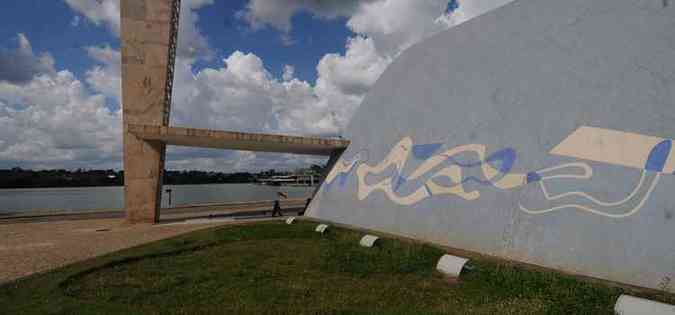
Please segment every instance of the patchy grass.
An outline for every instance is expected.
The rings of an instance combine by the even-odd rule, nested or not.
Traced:
[[[314,224],[303,221],[290,226],[275,222],[210,229],[130,249],[17,281],[0,287],[0,314],[311,314],[613,314],[613,304],[623,289],[585,282],[572,277],[549,272],[528,270],[508,264],[491,261],[472,260],[475,271],[464,274],[459,284],[451,285],[433,268],[444,251],[427,245],[385,239],[378,247],[369,249],[357,245],[362,233],[332,227],[326,236],[313,232]],[[660,300],[673,301],[668,295]]]

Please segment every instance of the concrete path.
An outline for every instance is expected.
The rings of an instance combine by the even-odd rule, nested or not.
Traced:
[[[160,211],[160,221],[169,221],[182,220],[194,218],[207,218],[221,216],[235,216],[259,214],[271,214],[273,207],[274,200],[263,200],[265,201],[218,203],[185,205],[169,208],[162,208]],[[85,219],[102,219],[123,218],[126,213],[122,210],[115,210],[107,211],[103,210],[83,211],[68,211],[46,210],[44,211],[33,211],[29,213],[0,214],[0,225],[11,223],[21,223],[46,221],[80,220]],[[307,199],[303,198],[297,199],[281,199],[280,205],[284,213],[294,215],[304,211]]]
[[[49,270],[79,261],[149,242],[171,237],[200,229],[221,225],[248,222],[252,220],[223,219],[188,221],[183,224],[176,222],[171,224],[145,225],[126,225],[121,218],[108,219],[75,220],[19,223],[5,224],[0,225],[0,284],[9,281],[35,273]]]

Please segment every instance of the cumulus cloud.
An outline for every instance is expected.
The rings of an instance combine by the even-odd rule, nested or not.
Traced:
[[[413,37],[422,35],[434,29],[436,23],[454,25],[461,23],[514,0],[457,0],[458,8],[452,12],[446,12],[449,4],[453,2],[448,0],[421,0],[417,1],[403,0],[351,0],[335,1],[313,0],[250,0],[244,11],[239,14],[255,29],[269,25],[284,32],[290,32],[292,27],[292,17],[299,12],[306,12],[321,18],[328,18],[345,17],[349,19],[348,26],[356,33],[374,35],[392,34],[397,33],[401,36]]]
[[[197,73],[192,73],[193,64],[198,57],[211,55],[208,42],[197,26],[198,18],[195,10],[214,3],[210,0],[182,1],[182,9],[176,66],[174,97],[174,106],[172,112],[172,123],[185,126],[219,129],[250,131],[301,133],[312,132],[320,133],[324,131],[319,123],[316,128],[305,126],[305,108],[316,102],[310,83],[300,81],[294,78],[294,69],[290,66],[286,67],[285,80],[276,79],[266,70],[262,60],[253,54],[235,53],[223,60],[222,67],[205,69]],[[236,170],[252,170],[262,168],[283,168],[304,166],[307,161],[322,162],[322,158],[215,150],[169,147],[166,167],[176,169],[205,169],[229,171]],[[85,47],[86,53],[99,64],[85,72],[85,81],[103,103],[103,95],[120,101],[120,52],[107,45]],[[106,22],[115,35],[119,35],[117,21],[111,20]],[[89,14],[83,14],[92,22],[100,21],[90,18],[103,15],[84,10]]]
[[[86,82],[97,92],[109,97],[114,98],[118,103],[121,99],[121,55],[119,51],[112,48],[107,44],[102,46],[93,46],[85,47],[88,56],[100,64],[86,71]]]
[[[120,0],[64,0],[72,9],[81,14],[89,21],[96,25],[104,25],[112,32],[119,37],[120,31]],[[78,20],[77,19],[79,25],[79,18]]]
[[[223,66],[219,68],[207,68],[193,74],[191,62],[184,60],[179,60],[176,65],[175,86],[180,87],[174,90],[172,114],[172,124],[215,129],[236,130],[256,132],[307,134],[322,134],[334,132],[333,124],[324,122],[325,111],[319,104],[319,98],[310,83],[293,78],[284,81],[276,78],[266,69],[262,60],[254,54],[236,51],[223,61]]]
[[[7,82],[0,83],[0,165],[7,167],[18,165],[32,167],[89,167],[104,168],[120,166],[121,146],[121,112],[111,110],[105,106],[105,97],[100,94],[91,94],[82,82],[76,79],[70,71],[60,71],[49,74],[43,74],[36,76],[26,84],[19,85]]]
[[[199,9],[213,4],[213,0],[183,0],[181,3],[181,12],[179,24],[178,47],[177,54],[178,58],[198,58],[211,59],[213,52],[206,38],[198,27],[199,16],[195,11]]]
[[[448,0],[440,0],[410,1],[406,0],[387,0],[362,4],[354,15],[348,20],[347,25],[354,32],[371,38],[382,55],[395,55],[404,49],[426,37],[450,27],[443,17],[449,15],[447,12]]]
[[[300,101],[272,111],[275,115],[278,126],[282,131],[307,132],[336,135],[345,126],[369,89],[395,57],[404,49],[427,36],[450,27],[443,17],[447,15],[447,0],[430,0],[420,1],[398,0],[340,1],[301,0],[250,0],[243,15],[254,30],[267,25],[276,28],[282,32],[281,36],[287,36],[292,27],[291,22],[294,15],[300,12],[307,12],[319,18],[347,17],[347,25],[356,35],[346,39],[346,51],[344,55],[332,53],[326,54],[317,65],[318,78],[313,84],[308,82],[292,81],[287,72],[283,77],[284,81],[293,82],[299,87],[293,90],[292,96],[301,96]],[[273,103],[278,104],[287,104],[276,96]]]
[[[347,25],[354,33],[370,37],[383,49],[389,50],[408,46],[413,42],[418,41],[425,36],[448,27],[447,11],[448,5],[448,0],[422,0],[418,1],[402,0],[371,0],[361,1],[357,0],[337,1],[307,0],[250,0],[245,10],[242,14],[253,28],[257,29],[267,25],[274,27],[285,33],[290,32],[292,27],[291,22],[294,15],[300,12],[306,12],[321,18],[327,18],[344,17],[348,18]]]
[[[328,54],[323,57],[318,64],[317,69],[319,75],[317,85],[320,90],[329,93],[328,89],[333,89],[337,92],[348,95],[360,95],[366,93],[391,61],[390,57],[380,55],[376,52],[374,41],[367,37],[358,36],[349,39],[347,42],[345,55],[333,54]]]
[[[290,32],[292,26],[291,21],[292,16],[298,12],[302,11],[306,11],[323,18],[335,18],[339,16],[351,16],[359,7],[363,3],[375,1],[373,0],[349,0],[335,1],[313,0],[250,0],[245,10],[241,15],[255,28],[260,28],[266,25],[270,25],[285,32]]]
[[[289,81],[293,79],[294,75],[295,69],[293,66],[289,65],[284,65],[284,69],[282,77],[284,81]]]
[[[514,0],[460,0],[452,4],[457,6],[448,12],[450,1],[446,0],[429,0],[419,1],[397,0],[382,0],[361,4],[356,12],[349,18],[347,25],[353,32],[372,38],[380,53],[395,56],[412,45],[432,35],[469,20],[508,3]]]
[[[42,74],[51,74],[55,73],[54,66],[54,61],[50,54],[46,53],[36,56],[33,52],[32,46],[24,34],[18,34],[17,38],[18,42],[18,47],[14,50],[0,51],[0,82],[5,81],[11,83],[15,83],[20,84],[29,82],[34,76]]]
[[[317,81],[311,82],[296,79],[293,66],[286,65],[280,78],[275,77],[256,54],[237,51],[223,59],[221,66],[192,70],[197,57],[213,55],[207,39],[198,27],[199,17],[196,10],[212,4],[214,0],[183,0],[172,114],[173,125],[229,130],[326,136],[339,134],[367,92],[385,69],[404,49],[425,38],[505,3],[510,0],[485,0],[461,1],[458,10],[447,12],[447,1],[435,0],[410,1],[406,0],[331,1],[311,0],[250,0],[242,15],[254,29],[268,25],[280,30],[280,36],[290,36],[292,16],[300,12],[307,12],[319,18],[346,17],[346,26],[356,34],[345,40],[345,54],[328,53],[317,64]],[[16,52],[42,67],[19,80],[0,82],[0,161],[22,161],[22,165],[42,165],[52,167],[119,167],[121,156],[121,110],[106,106],[106,99],[120,100],[120,52],[108,45],[90,46],[83,49],[97,64],[86,72],[82,81],[67,71],[55,71],[50,56],[34,56],[27,39],[23,36]],[[303,166],[307,163],[321,163],[325,159],[299,156],[170,147],[167,166],[172,169],[251,170],[270,168],[282,169]],[[85,21],[106,27],[119,37],[119,0],[65,0]]]
[[[213,0],[183,0],[181,3],[181,14],[179,24],[179,43],[177,55],[181,58],[196,58],[198,57],[209,58],[212,52],[207,40],[197,26],[199,18],[196,10],[213,4]],[[88,21],[96,25],[105,25],[115,36],[120,37],[120,0],[65,0],[66,3],[76,12],[82,15]]]
[[[322,58],[317,66],[318,78],[314,85],[316,102],[312,106],[313,112],[320,112],[323,118],[319,121],[323,129],[338,132],[345,126],[368,91],[390,63],[407,48],[426,38],[507,3],[512,0],[473,0],[459,1],[459,6],[449,9],[449,0],[423,0],[417,1],[399,0],[345,1],[279,0],[250,0],[244,15],[252,28],[256,29],[266,25],[279,29],[284,37],[290,32],[292,17],[299,12],[307,12],[321,18],[347,17],[346,26],[356,34],[347,40],[344,54],[329,53]]]
[[[270,25],[284,32],[290,31],[293,14],[304,11],[321,18],[347,17],[347,26],[357,34],[347,39],[345,54],[326,54],[317,65],[317,82],[306,82],[294,78],[294,69],[288,65],[280,79],[274,78],[265,68],[264,62],[252,53],[235,52],[224,60],[222,67],[207,68],[193,74],[192,67],[195,57],[201,54],[211,55],[208,42],[197,26],[198,16],[195,10],[213,4],[212,0],[183,1],[174,94],[173,121],[177,124],[208,128],[253,131],[332,135],[339,133],[370,88],[395,57],[406,48],[428,36],[448,28],[482,7],[474,4],[465,13],[447,12],[448,0],[410,1],[406,0],[332,1],[306,0],[250,0],[244,13],[252,28]],[[96,57],[106,52],[111,56],[110,50],[88,48],[89,54],[101,61],[102,65],[87,72],[87,82],[99,92],[111,96],[118,85],[118,72],[113,71],[118,65],[109,61],[120,59]]]

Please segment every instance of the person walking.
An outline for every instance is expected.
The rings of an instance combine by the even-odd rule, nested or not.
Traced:
[[[272,217],[274,217],[278,214],[279,216],[283,216],[283,214],[281,211],[280,202],[279,198],[288,198],[287,194],[283,193],[285,192],[278,191],[277,194],[277,198],[274,202],[273,210],[272,213]]]

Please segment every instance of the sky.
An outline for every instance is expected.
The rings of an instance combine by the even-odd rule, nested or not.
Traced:
[[[171,114],[171,125],[222,130],[331,137],[340,135],[370,88],[384,71],[405,49],[426,38],[505,4],[510,0],[182,0],[178,47]],[[12,0],[0,3],[0,141],[0,168],[69,169],[122,169],[122,134],[119,0]],[[274,169],[292,169],[326,161],[320,158],[306,156],[178,147],[170,146],[167,151],[167,169],[192,169],[230,172]]]

